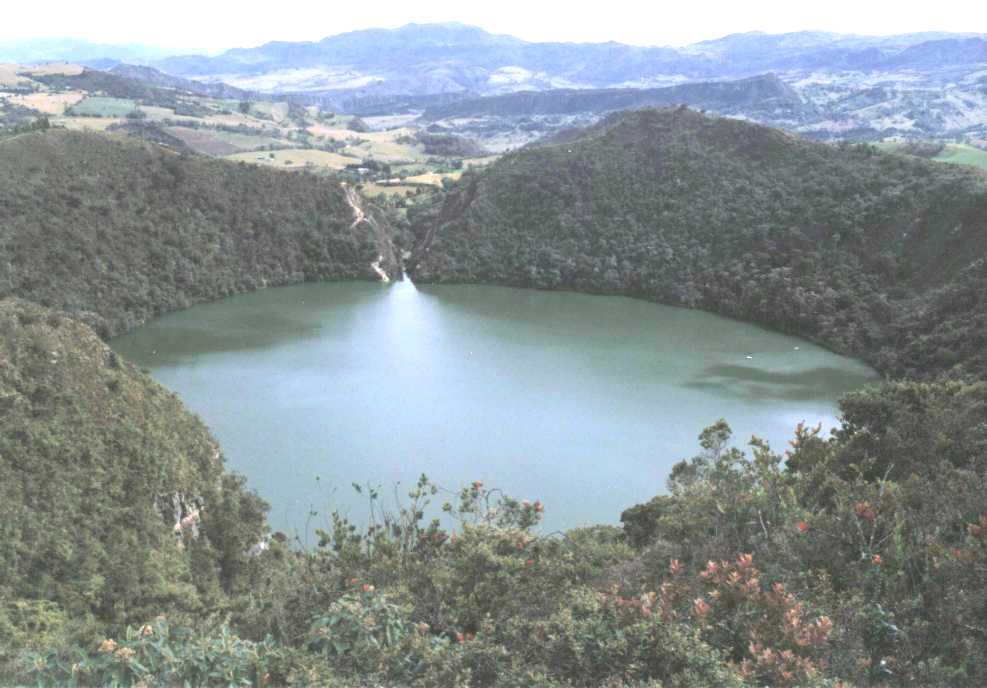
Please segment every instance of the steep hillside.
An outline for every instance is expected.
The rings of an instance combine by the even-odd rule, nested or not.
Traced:
[[[252,289],[310,280],[377,278],[372,265],[381,255],[383,268],[393,276],[400,274],[384,221],[367,209],[376,222],[353,223],[357,216],[340,183],[308,174],[292,174],[192,156],[180,156],[153,145],[102,135],[51,130],[0,140],[0,219],[5,230],[0,240],[0,296],[18,296],[79,315],[105,336],[120,333],[166,311]]]
[[[420,242],[410,269],[417,280],[488,282],[618,293],[709,310],[758,322],[825,343],[836,350],[862,356],[889,374],[933,375],[946,370],[958,375],[987,373],[982,327],[964,326],[958,316],[982,318],[987,306],[977,289],[987,248],[987,183],[974,171],[876,151],[869,147],[835,147],[811,143],[766,127],[704,116],[684,108],[617,114],[597,126],[554,138],[552,143],[510,154],[482,172],[467,174],[442,203],[411,216]],[[952,330],[937,327],[948,320]]]
[[[16,299],[0,300],[0,571],[0,671],[21,644],[53,639],[71,626],[73,633],[85,633],[88,625],[116,625],[148,619],[161,612],[197,614],[221,604],[224,593],[232,591],[246,562],[245,551],[263,535],[265,504],[244,490],[242,480],[224,472],[220,450],[198,418],[186,411],[177,397],[113,353],[91,329],[64,314]]]

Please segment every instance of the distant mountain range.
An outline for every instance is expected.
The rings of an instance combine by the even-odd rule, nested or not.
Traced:
[[[144,63],[168,57],[168,51],[139,44],[110,44],[94,43],[82,40],[59,38],[45,38],[11,42],[0,42],[0,63],[29,64],[44,62],[62,61],[85,64],[97,68],[110,67],[118,61]]]
[[[139,46],[100,46],[78,41],[47,41],[0,47],[0,60],[68,59],[155,87],[226,98],[289,97],[296,103],[364,116],[424,111],[429,121],[457,119],[456,127],[499,148],[511,147],[553,130],[587,123],[613,110],[684,103],[724,115],[751,119],[821,139],[950,138],[982,145],[987,138],[987,34],[916,33],[883,38],[808,31],[784,34],[744,33],[678,48],[633,46],[616,43],[534,43],[460,24],[443,24],[410,24],[397,29],[372,29],[341,34],[315,42],[271,42],[255,48],[239,48],[214,56],[194,55],[163,57]]]
[[[920,33],[888,37],[864,37],[815,32],[780,34],[744,33],[681,48],[629,46],[617,43],[533,43],[459,24],[412,24],[393,30],[376,29],[342,34],[314,42],[273,42],[255,48],[231,50],[215,57],[193,56],[170,57],[154,64],[161,70],[175,75],[225,81],[241,88],[271,91],[358,91],[368,94],[426,94],[468,92],[485,95],[530,89],[567,88],[654,87],[699,80],[738,78],[764,73],[797,74],[856,72],[871,73],[910,71],[939,82],[969,72],[971,67],[987,71],[987,34]]]
[[[241,89],[274,92],[343,92],[366,95],[424,95],[468,92],[480,96],[523,90],[575,88],[656,87],[690,81],[737,78],[772,72],[788,77],[853,72],[873,74],[907,71],[915,78],[943,83],[977,68],[987,75],[987,34],[914,33],[881,38],[808,31],[782,34],[742,33],[679,48],[634,46],[617,43],[535,43],[457,23],[412,24],[396,29],[371,29],[340,34],[315,42],[270,42],[258,47],[233,49],[216,56],[188,55],[167,57],[159,50],[137,45],[103,45],[74,40],[42,40],[0,45],[0,62],[27,63],[56,60],[79,62],[104,70],[119,62],[149,65],[176,76],[226,82]]]

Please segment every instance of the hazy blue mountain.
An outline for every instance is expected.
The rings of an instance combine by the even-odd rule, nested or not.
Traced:
[[[99,44],[81,40],[61,38],[45,38],[24,41],[0,42],[0,62],[26,64],[41,62],[62,61],[85,63],[97,68],[107,66],[108,62],[117,61],[146,62],[167,57],[168,51],[139,44]]]
[[[136,65],[119,62],[105,70],[112,74],[152,86],[176,90],[209,97],[246,99],[255,95],[220,82],[204,83],[167,74],[149,66]]]
[[[273,42],[254,48],[238,48],[214,57],[192,55],[167,58],[155,63],[162,71],[183,76],[225,80],[240,88],[287,92],[348,91],[369,95],[473,92],[486,95],[516,91],[568,88],[649,87],[672,85],[684,81],[740,78],[770,72],[878,72],[886,70],[918,70],[934,77],[937,71],[952,67],[987,64],[985,35],[969,34],[921,33],[887,37],[872,37],[813,32],[770,34],[755,32],[732,35],[682,48],[630,46],[618,43],[532,43],[508,36],[490,34],[476,27],[454,24],[412,24],[393,30],[377,29],[345,33],[315,42]]]

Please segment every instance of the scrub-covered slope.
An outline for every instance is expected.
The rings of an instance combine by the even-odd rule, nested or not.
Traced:
[[[17,296],[81,315],[104,336],[120,333],[164,312],[259,287],[326,279],[377,279],[372,263],[379,261],[392,276],[399,273],[384,221],[354,223],[356,214],[339,182],[306,174],[290,174],[192,156],[180,156],[159,147],[100,134],[50,130],[0,141],[0,296]]]
[[[967,169],[881,153],[869,147],[836,147],[808,142],[776,130],[679,108],[621,113],[592,128],[564,133],[547,144],[512,153],[481,172],[469,173],[444,200],[412,217],[419,240],[411,271],[417,280],[487,282],[617,293],[705,309],[769,325],[863,357],[889,373],[927,376],[948,370],[956,374],[987,372],[981,327],[968,331],[963,323],[984,317],[982,257],[987,253],[987,183],[982,175]]]
[[[265,504],[243,489],[243,480],[224,472],[220,450],[203,424],[183,407],[178,398],[112,352],[89,327],[63,314],[17,299],[0,300],[0,572],[0,671],[15,651],[71,627],[74,634],[89,626],[115,625],[149,619],[160,613],[200,613],[222,604],[226,594],[234,591],[246,563],[246,551],[263,536]]]

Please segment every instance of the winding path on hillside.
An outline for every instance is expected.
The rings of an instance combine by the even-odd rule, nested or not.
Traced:
[[[348,203],[353,211],[355,220],[350,224],[350,229],[354,229],[363,222],[367,222],[376,235],[379,235],[379,228],[376,222],[372,216],[368,216],[363,210],[360,204],[357,192],[351,187],[344,183],[340,183],[343,189]],[[382,282],[389,283],[390,279],[381,266],[384,256],[379,254],[377,260],[371,263],[371,267],[379,277]]]

